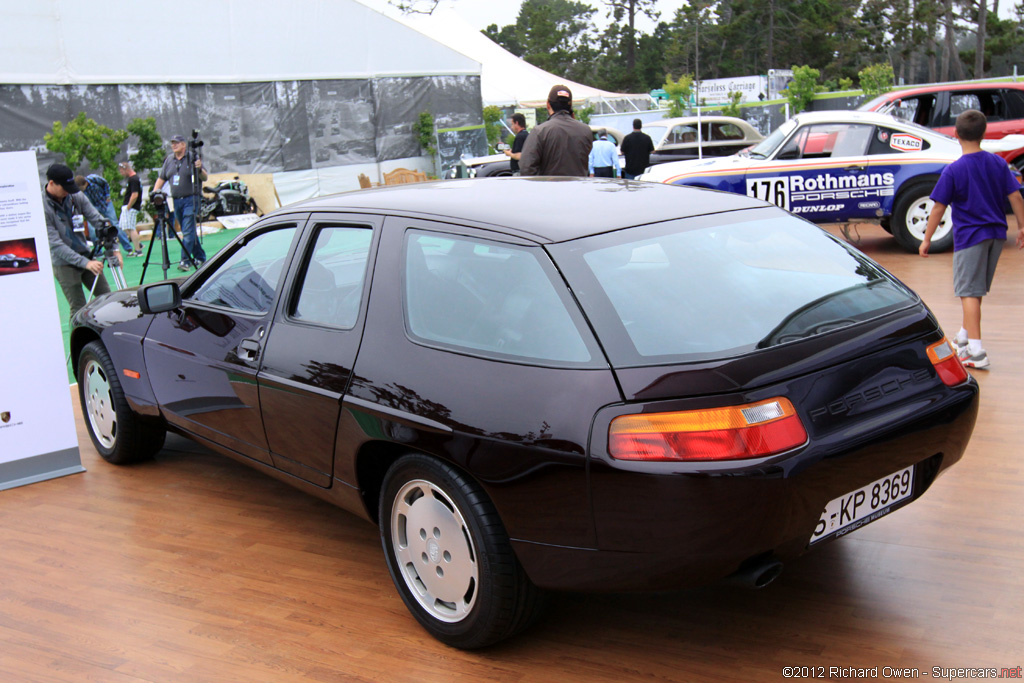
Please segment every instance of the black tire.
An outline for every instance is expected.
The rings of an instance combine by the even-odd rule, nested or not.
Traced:
[[[923,239],[928,216],[933,205],[929,195],[934,187],[934,182],[918,182],[904,189],[896,199],[891,223],[892,233],[900,245],[910,252],[916,253]],[[952,221],[947,208],[947,213],[931,241],[930,252],[935,253],[946,251],[953,247]]]
[[[419,454],[403,456],[392,465],[383,481],[379,507],[380,530],[386,561],[397,590],[411,613],[431,635],[447,645],[464,649],[482,648],[518,633],[532,624],[542,609],[543,593],[531,583],[515,556],[505,530],[491,501],[478,485],[450,465]]]
[[[162,422],[135,414],[127,403],[115,368],[102,342],[95,340],[84,347],[78,359],[78,382],[82,411],[93,444],[104,459],[113,464],[124,465],[152,458],[161,448],[164,442],[166,431]]]

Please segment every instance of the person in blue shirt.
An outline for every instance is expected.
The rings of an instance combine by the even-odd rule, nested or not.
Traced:
[[[589,158],[589,173],[591,177],[601,177],[612,178],[618,176],[620,170],[618,149],[614,143],[608,140],[606,129],[599,129],[598,134],[598,140],[594,142]]]
[[[961,299],[963,312],[962,327],[954,339],[962,364],[967,367],[980,369],[989,367],[990,362],[981,340],[981,300],[990,290],[999,257],[1006,241],[1008,225],[1004,208],[1008,199],[1018,226],[1016,245],[1018,249],[1024,248],[1024,203],[1019,192],[1020,186],[1003,159],[982,149],[980,145],[987,127],[986,117],[978,110],[967,110],[956,118],[955,135],[964,153],[960,158],[944,168],[930,196],[934,203],[919,250],[920,256],[927,257],[932,239],[948,205],[952,205],[952,225],[954,240],[953,268],[954,294]]]
[[[119,227],[119,222],[112,202],[110,185],[102,175],[93,173],[86,176],[79,175],[75,177],[75,182],[85,196],[98,212],[110,221],[118,230],[118,239],[125,254],[134,254],[132,243]],[[90,221],[90,238],[95,239],[94,226]]]

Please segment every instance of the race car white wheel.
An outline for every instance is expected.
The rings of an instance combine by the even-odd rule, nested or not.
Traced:
[[[127,464],[150,458],[162,447],[166,435],[163,423],[134,414],[126,400],[115,368],[102,342],[94,340],[84,347],[78,359],[78,383],[81,406],[89,433],[95,447],[103,458],[113,464]]]
[[[928,197],[935,184],[931,183],[918,183],[904,190],[896,200],[891,224],[893,235],[902,246],[909,251],[916,252],[923,240],[929,216],[935,203]],[[953,247],[953,234],[950,210],[948,207],[931,241],[930,252],[935,253],[945,251]]]
[[[510,636],[527,627],[539,612],[541,595],[520,566],[497,512],[484,491],[471,479],[446,463],[416,453],[402,457],[391,466],[382,485],[379,512],[382,544],[393,581],[408,609],[431,635],[448,645],[466,649],[483,647]]]

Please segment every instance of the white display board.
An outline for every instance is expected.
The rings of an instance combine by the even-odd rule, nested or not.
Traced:
[[[759,95],[767,96],[768,84],[767,78],[763,76],[750,76],[719,79],[713,79],[701,80],[699,84],[700,100],[709,104],[728,103],[731,92],[740,92],[742,96],[740,103],[759,102]]]
[[[34,151],[0,153],[0,490],[84,471],[81,462],[70,392],[67,382],[63,341],[45,224],[37,164]]]

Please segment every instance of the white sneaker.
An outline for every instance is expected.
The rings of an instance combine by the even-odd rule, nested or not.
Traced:
[[[958,350],[958,356],[964,366],[969,368],[980,369],[988,368],[990,364],[986,351],[984,349],[976,354],[971,354],[968,346],[965,345]]]

